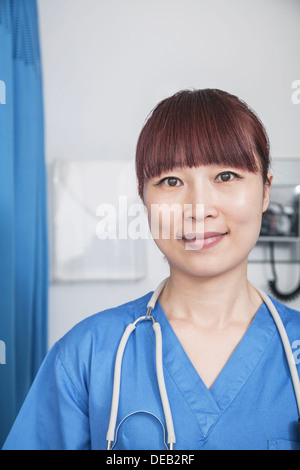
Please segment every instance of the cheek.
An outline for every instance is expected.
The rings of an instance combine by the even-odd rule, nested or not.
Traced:
[[[168,239],[176,237],[178,230],[180,231],[181,223],[183,215],[183,211],[180,204],[176,204],[170,205],[165,203],[165,204],[152,203],[150,206],[147,206],[149,227],[152,234],[153,238]]]
[[[236,230],[246,232],[251,239],[252,236],[257,237],[260,231],[261,224],[262,218],[262,192],[253,190],[255,191],[250,192],[246,191],[242,192],[235,197],[227,206],[227,213],[233,225]]]

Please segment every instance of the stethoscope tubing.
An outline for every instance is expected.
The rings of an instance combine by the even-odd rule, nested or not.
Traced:
[[[119,401],[121,376],[122,362],[125,348],[128,340],[131,334],[136,328],[137,324],[142,321],[151,320],[155,335],[156,353],[156,368],[158,385],[164,413],[167,431],[167,441],[169,450],[173,450],[173,447],[176,441],[172,416],[164,379],[162,353],[162,337],[160,325],[153,316],[150,315],[151,307],[149,307],[147,315],[139,318],[127,326],[122,336],[118,349],[115,364],[112,402],[110,420],[106,438],[107,442],[107,450],[112,450],[115,438],[115,432]]]
[[[282,321],[276,308],[273,303],[267,295],[260,289],[256,287],[256,289],[267,306],[273,318],[276,325],[282,341],[284,348],[290,371],[294,389],[297,403],[298,411],[299,416],[300,414],[300,381],[293,354],[289,339]]]

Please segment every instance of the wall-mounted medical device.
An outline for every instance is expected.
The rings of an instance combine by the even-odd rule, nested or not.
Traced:
[[[274,159],[272,167],[272,172],[274,176],[273,184],[271,190],[269,207],[263,216],[261,229],[258,244],[262,244],[268,243],[270,250],[270,257],[268,261],[271,265],[273,275],[273,279],[269,281],[269,287],[274,296],[283,301],[293,300],[300,295],[300,283],[292,292],[284,293],[278,289],[278,277],[276,271],[275,263],[300,263],[299,258],[293,254],[289,259],[275,261],[275,246],[282,251],[285,247],[289,245],[293,253],[299,252],[300,242],[300,159]]]
[[[300,241],[300,214],[299,210],[300,188],[300,184],[298,185],[274,185],[271,191],[271,198],[268,209],[263,216],[262,225],[260,235],[260,241],[286,241]]]

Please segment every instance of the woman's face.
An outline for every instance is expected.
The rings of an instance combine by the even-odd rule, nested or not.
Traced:
[[[247,263],[248,255],[255,245],[257,241],[261,227],[262,215],[268,207],[270,186],[263,185],[262,175],[224,166],[215,165],[190,168],[176,168],[151,179],[146,184],[144,190],[144,200],[148,213],[148,219],[152,235],[158,247],[166,257],[171,267],[194,276],[216,276],[243,264]],[[270,184],[273,176],[269,174]]]

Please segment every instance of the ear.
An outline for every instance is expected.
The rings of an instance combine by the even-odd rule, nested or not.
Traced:
[[[273,174],[269,173],[267,175],[268,181],[264,184],[264,188],[263,205],[263,212],[265,212],[268,208],[269,203],[270,199],[270,192],[273,181]]]

